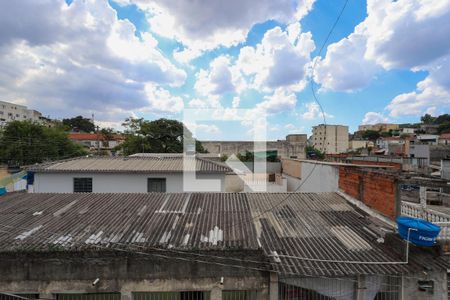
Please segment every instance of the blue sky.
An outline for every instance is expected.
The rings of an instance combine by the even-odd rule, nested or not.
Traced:
[[[37,2],[0,4],[0,70],[9,70],[0,75],[0,90],[5,100],[27,105],[55,118],[94,114],[99,125],[120,128],[121,121],[130,116],[152,119],[162,117],[182,119],[184,109],[212,109],[230,113],[237,109],[245,109],[256,115],[267,114],[269,139],[281,139],[290,133],[310,133],[312,126],[323,122],[323,117],[312,95],[310,85],[313,80],[328,123],[349,125],[351,133],[362,123],[389,122],[401,123],[417,122],[424,113],[438,114],[450,112],[450,2],[437,0],[428,7],[422,0],[376,1],[349,0],[346,9],[319,57],[319,50],[345,1],[309,0],[245,0],[192,2],[185,0],[164,1],[112,0],[45,0]],[[251,138],[251,128],[239,121],[207,121],[192,126],[198,138],[233,140]],[[28,21],[20,25],[19,19]]]

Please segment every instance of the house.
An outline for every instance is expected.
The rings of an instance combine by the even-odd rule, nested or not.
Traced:
[[[439,135],[431,134],[421,134],[416,136],[416,141],[418,142],[425,143],[431,145],[437,145],[440,137]]]
[[[141,300],[189,299],[236,300],[341,299],[441,299],[447,294],[447,262],[430,251],[410,245],[409,249],[396,233],[394,224],[352,204],[355,199],[340,193],[281,193],[277,194],[257,193],[210,193],[76,194],[11,194],[3,197],[0,206],[0,291],[10,294],[31,295],[35,298],[80,300],[84,299]]]
[[[443,145],[450,145],[450,133],[444,133],[440,135],[438,139],[438,144]]]
[[[0,127],[4,126],[9,122],[17,120],[18,121],[23,121],[28,120],[34,122],[40,122],[43,118],[41,113],[35,110],[29,110],[26,106],[4,101],[0,101]]]
[[[338,154],[347,152],[349,144],[348,126],[340,125],[329,125],[322,124],[312,127],[311,145],[315,148],[327,154]]]
[[[105,136],[100,133],[87,133],[73,132],[68,134],[69,139],[70,139],[76,143],[81,145],[91,150],[98,150],[96,149],[105,150],[109,150],[113,149],[118,146],[124,141],[124,137],[119,134],[113,134],[110,139],[106,139]]]
[[[38,193],[81,193],[92,192],[96,193],[123,192],[133,193],[162,192],[205,191],[220,191],[224,192],[233,191],[241,191],[243,187],[235,185],[234,180],[235,175],[230,168],[223,164],[198,157],[184,157],[176,154],[172,156],[163,155],[154,157],[87,157],[70,159],[33,166],[28,170],[34,175],[33,192]]]

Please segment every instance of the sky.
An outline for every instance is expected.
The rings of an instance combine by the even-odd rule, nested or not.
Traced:
[[[325,44],[326,39],[346,0],[200,0],[196,1],[182,0],[51,0],[29,1],[0,1],[0,100],[22,104],[57,119],[79,115],[91,117],[93,113],[99,126],[121,129],[121,123],[128,117],[141,117],[151,120],[161,117],[182,120],[187,109],[211,109],[224,116],[232,115],[244,108],[249,115],[267,115],[267,139],[282,139],[290,133],[311,133],[311,127],[320,123],[348,125],[351,132],[357,130],[358,125],[385,122],[399,123],[418,122],[424,113],[435,115],[450,112],[450,0],[348,0],[341,17]],[[198,138],[205,140],[245,140],[251,137],[255,128],[243,121],[224,118],[187,124]],[[312,93],[312,87],[316,90],[317,102]]]

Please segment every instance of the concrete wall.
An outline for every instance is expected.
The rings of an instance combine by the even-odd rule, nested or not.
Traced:
[[[430,145],[424,144],[410,144],[409,149],[409,155],[410,157],[421,158],[426,158],[426,163],[427,167],[429,165],[430,157]]]
[[[330,165],[315,163],[302,162],[301,171],[301,183],[302,185],[298,192],[336,192],[338,189],[339,175],[339,171],[338,167]]]
[[[303,135],[289,135],[286,140],[270,141],[266,141],[266,150],[277,150],[280,157],[284,158],[295,157],[301,159],[306,158],[306,152],[305,152],[307,137]],[[233,154],[243,153],[246,151],[252,152],[254,149],[254,141],[201,141],[202,145],[209,153],[225,155],[230,156]]]
[[[450,159],[444,159],[442,160],[441,161],[441,178],[450,180]]]
[[[283,174],[287,180],[287,191],[310,192],[335,192],[338,190],[339,174],[338,167],[335,166],[314,161],[309,162],[307,161],[303,161],[284,159],[282,160]]]
[[[378,172],[365,170],[358,168],[341,166],[339,169],[339,189],[354,198],[359,200],[369,207],[389,218],[394,219],[399,212],[399,200],[397,196],[397,182],[394,176]]]
[[[183,173],[162,173],[144,174],[122,173],[35,173],[34,192],[41,193],[73,193],[73,178],[78,177],[93,177],[93,192],[98,193],[147,193],[147,178],[166,178],[166,192],[184,192],[183,179]],[[197,175],[197,179],[208,179],[220,181],[221,191],[225,191],[225,174],[207,174],[201,173]],[[202,191],[209,186],[206,182],[203,186],[194,187],[194,190]]]
[[[450,158],[450,145],[430,145],[430,159],[432,162],[435,161],[440,161],[441,159]]]
[[[257,290],[257,299],[268,300],[269,290],[269,273],[245,268],[246,264],[234,261],[233,264],[243,265],[239,268],[200,263],[193,261],[170,260],[158,258],[150,255],[145,256],[132,254],[109,253],[101,254],[95,252],[83,254],[62,252],[54,253],[13,253],[0,255],[0,291],[12,293],[37,293],[42,298],[53,299],[53,295],[59,293],[86,293],[119,292],[122,296],[122,300],[132,300],[132,292],[169,291],[211,291],[211,300],[221,300],[221,290]],[[260,255],[255,253],[250,255],[236,254],[243,259],[262,261]],[[95,287],[91,284],[97,278],[101,279]],[[210,254],[214,255],[227,256],[224,252]],[[220,277],[224,277],[223,285],[220,284]]]

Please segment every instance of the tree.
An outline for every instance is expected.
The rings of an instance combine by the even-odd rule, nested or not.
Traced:
[[[14,121],[7,124],[0,137],[0,162],[12,165],[26,165],[79,156],[87,154],[81,145],[76,144],[70,140],[65,132],[60,128],[49,128],[40,124],[27,121]]]
[[[367,140],[375,141],[380,137],[380,133],[377,131],[372,130],[368,130],[363,132],[362,137]]]
[[[421,117],[421,122],[425,124],[432,124],[434,123],[436,118],[433,117],[429,114],[425,114],[425,115]]]
[[[438,131],[440,134],[445,133],[450,133],[450,122],[445,123],[441,124],[440,124],[438,128]]]
[[[442,125],[440,124],[450,123],[450,115],[448,114],[444,114],[442,115],[441,115],[436,118],[435,117],[434,124]]]
[[[312,146],[307,146],[306,149],[307,156],[308,158],[317,159],[323,160],[325,158],[325,154],[319,150],[315,148]]]
[[[142,152],[155,153],[182,153],[184,138],[195,140],[195,147],[197,152],[204,153],[206,152],[200,142],[194,139],[191,132],[180,121],[162,118],[157,120],[151,121],[145,120],[142,118],[128,118],[122,125],[126,128],[125,133],[125,140],[120,146],[125,155]]]
[[[89,133],[95,131],[95,126],[91,119],[85,118],[81,116],[75,116],[77,117],[67,119],[63,119],[63,124],[68,131],[83,132]]]
[[[111,128],[102,128],[100,132],[101,135],[103,139],[103,146],[107,148],[109,148],[109,141],[111,141],[114,137],[114,130]]]

